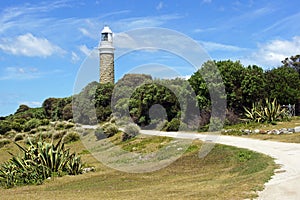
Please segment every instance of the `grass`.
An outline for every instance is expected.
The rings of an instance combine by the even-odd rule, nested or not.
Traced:
[[[189,147],[184,155],[167,167],[154,172],[144,173],[128,173],[119,171],[109,168],[98,161],[93,157],[80,141],[68,144],[72,152],[75,151],[81,155],[84,162],[91,166],[96,166],[96,172],[75,176],[69,176],[61,177],[46,181],[43,185],[35,186],[27,186],[8,189],[0,189],[0,193],[1,199],[20,199],[24,200],[29,199],[62,199],[66,200],[73,199],[238,199],[253,198],[257,196],[255,191],[263,189],[263,184],[271,177],[276,166],[272,158],[258,153],[243,149],[222,145],[215,145],[214,149],[205,157],[200,159],[197,153],[203,143],[196,141]],[[169,138],[161,137],[140,138],[133,139],[124,143],[118,143],[125,149],[131,150],[135,147],[136,151],[144,152],[148,148],[150,152],[167,145],[171,142]],[[9,157],[7,150],[14,152],[17,151],[13,144],[9,144],[0,149],[0,162],[6,161]],[[118,141],[118,136],[112,140]]]

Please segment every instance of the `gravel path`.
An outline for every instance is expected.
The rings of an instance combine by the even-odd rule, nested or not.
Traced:
[[[277,171],[270,181],[265,184],[265,189],[259,193],[259,200],[300,200],[300,144],[286,143],[279,142],[258,140],[240,137],[228,136],[221,136],[213,138],[213,142],[221,144],[229,145],[238,147],[245,148],[265,154],[270,156],[274,158],[276,163],[281,165],[281,168]],[[211,136],[195,133],[174,132],[170,132],[148,131],[142,130],[141,132],[142,134],[153,135],[166,136],[178,138],[195,139],[199,139],[203,141],[211,141]]]

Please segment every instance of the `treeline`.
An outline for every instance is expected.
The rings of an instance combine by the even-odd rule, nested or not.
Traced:
[[[115,84],[100,84],[96,82],[90,83],[78,94],[71,97],[63,98],[49,98],[44,101],[41,108],[30,108],[25,105],[20,105],[15,114],[6,117],[2,117],[0,121],[0,135],[12,129],[24,131],[29,121],[40,120],[34,123],[44,124],[48,121],[67,120],[73,120],[78,123],[87,124],[94,124],[108,120],[113,112],[115,117],[130,117],[133,121],[141,126],[146,127],[161,126],[165,130],[174,130],[180,124],[180,120],[188,126],[193,126],[187,121],[193,121],[194,126],[207,127],[211,113],[211,99],[212,91],[210,91],[208,85],[214,83],[215,74],[219,72],[222,79],[223,85],[218,83],[210,86],[221,90],[224,85],[225,95],[220,92],[219,97],[226,100],[227,104],[226,108],[226,123],[231,124],[239,122],[239,119],[243,117],[245,111],[243,107],[250,108],[254,103],[267,98],[276,98],[280,104],[295,104],[299,101],[300,95],[300,87],[299,58],[295,56],[290,59],[286,59],[281,67],[268,70],[263,70],[260,66],[253,65],[245,67],[238,61],[209,61],[203,64],[201,68],[191,76],[189,80],[184,80],[179,78],[170,80],[153,80],[151,76],[147,75],[130,74],[126,75]],[[166,123],[162,125],[159,123],[163,117],[166,119]],[[210,77],[209,81],[203,77]],[[200,117],[193,119],[198,114]]]

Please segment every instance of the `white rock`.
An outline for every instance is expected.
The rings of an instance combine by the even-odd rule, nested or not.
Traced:
[[[255,129],[254,132],[255,134],[259,134],[260,132],[260,130],[259,129]]]
[[[300,126],[298,126],[294,128],[294,130],[296,133],[300,132]]]

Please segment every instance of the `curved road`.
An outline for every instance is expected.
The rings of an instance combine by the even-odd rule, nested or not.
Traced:
[[[174,132],[169,132],[151,131],[141,130],[141,134],[152,135],[165,136],[177,138],[192,139],[199,139],[203,141],[207,141],[222,144],[245,148],[265,154],[270,156],[274,158],[276,163],[281,165],[281,168],[279,169],[279,173],[275,173],[271,180],[265,184],[265,189],[259,193],[259,200],[300,200],[300,144],[288,143],[277,142],[271,141],[266,141],[247,138],[230,136],[217,136],[200,134],[196,133]]]

